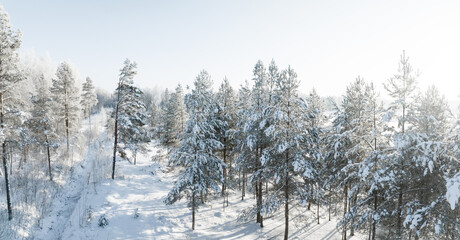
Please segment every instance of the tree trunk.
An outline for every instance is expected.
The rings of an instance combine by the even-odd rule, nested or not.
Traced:
[[[238,188],[241,192],[241,178],[242,180],[241,175],[241,170],[239,170],[238,173],[238,179],[239,179],[238,184]]]
[[[397,210],[397,224],[396,228],[398,240],[402,238],[402,207],[403,197],[402,186],[399,191],[398,197]]]
[[[343,232],[342,239],[345,240],[347,239],[347,220],[345,219],[348,207],[348,185],[346,184],[344,184],[344,193],[343,191],[344,197],[344,218],[345,220],[343,226]]]
[[[244,200],[246,187],[246,174],[243,168],[243,171],[242,176],[243,174],[242,181],[242,196],[241,200]]]
[[[68,107],[66,103],[65,108],[65,117],[66,133],[66,140],[67,154],[69,154],[70,147],[69,138],[69,129],[70,125],[69,122],[69,118]]]
[[[112,173],[112,179],[114,179],[115,174],[116,156],[117,149],[118,131],[118,117],[119,103],[117,102],[115,113],[115,117],[114,142],[113,156]]]
[[[264,227],[263,222],[263,216],[261,215],[262,201],[263,184],[261,180],[259,183],[259,189],[258,187],[259,193],[258,198],[260,209],[259,207],[258,213],[260,216],[260,227]]]
[[[289,152],[286,152],[286,167],[285,172],[286,170],[285,183],[285,227],[284,240],[286,240],[288,239],[289,227],[289,168],[288,170],[289,164]]]
[[[227,169],[224,165],[223,170],[223,174],[224,182],[222,184],[222,189],[221,194],[224,198],[225,196],[226,187],[227,173]],[[223,153],[223,161],[225,165],[226,163],[226,149],[224,146]],[[224,137],[224,145],[226,141]]]
[[[192,230],[195,230],[195,191],[193,191],[192,196]]]
[[[331,221],[331,207],[330,196],[328,199],[328,215],[329,219],[327,220]]]
[[[12,208],[11,203],[10,190],[7,165],[6,146],[6,142],[5,140],[2,144],[2,157],[4,169],[5,184],[6,188],[7,206],[8,216],[8,220],[12,220],[13,216],[12,215]],[[3,113],[2,116],[3,118]]]
[[[370,239],[375,240],[376,236],[376,222],[374,218],[372,216],[372,238]],[[378,203],[377,195],[375,191],[374,192],[374,215],[377,209]]]
[[[51,162],[50,149],[48,140],[48,136],[46,134],[45,136],[46,146],[47,152],[48,168],[50,181],[53,181],[52,175]]]
[[[397,221],[396,232],[398,239],[402,239],[402,215],[403,195],[403,184],[401,183],[399,187],[398,199],[397,208]],[[405,105],[403,105],[402,114],[402,134],[405,134]],[[404,163],[403,158],[401,161],[400,172],[403,172],[404,170]]]
[[[134,165],[136,165],[137,153],[137,149],[133,151],[133,156],[134,154],[133,158],[134,156]]]
[[[257,215],[256,222],[259,223],[260,223],[260,208],[258,195],[259,195],[258,183],[257,182],[253,185],[255,185],[255,192],[254,190],[256,202],[257,211]]]
[[[12,208],[11,203],[10,190],[7,165],[6,140],[4,140],[2,144],[2,160],[4,168],[4,172],[6,191],[7,202],[8,220],[12,220],[13,216],[12,215]],[[3,131],[4,127],[4,120],[3,93],[0,93],[0,127]]]
[[[317,192],[317,224],[320,224],[320,219],[319,210],[320,206],[319,193],[319,184],[317,184],[317,189],[318,187]]]

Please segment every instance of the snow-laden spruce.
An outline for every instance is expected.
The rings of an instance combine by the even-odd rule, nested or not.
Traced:
[[[221,190],[220,185],[224,182],[223,173],[223,168],[226,164],[216,154],[223,146],[217,134],[216,130],[223,127],[226,124],[218,118],[219,105],[214,102],[213,94],[211,90],[212,82],[210,75],[204,70],[195,78],[193,91],[185,96],[185,103],[189,118],[186,123],[184,131],[181,135],[181,140],[179,146],[170,157],[170,164],[174,166],[183,168],[173,188],[169,193],[165,201],[166,204],[172,204],[186,196],[192,209],[192,230],[195,230],[195,213],[200,201],[204,202],[204,197],[211,191],[219,192]]]

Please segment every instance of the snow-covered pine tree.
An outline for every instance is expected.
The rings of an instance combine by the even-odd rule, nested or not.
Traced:
[[[159,116],[160,114],[159,109],[157,103],[153,102],[152,103],[148,112],[148,123],[150,128],[151,134],[150,134],[152,139],[153,138],[157,139],[158,137],[158,135],[157,130],[160,123],[159,120]]]
[[[235,152],[236,157],[235,160],[235,168],[238,172],[238,185],[241,192],[241,198],[243,201],[246,193],[247,177],[247,173],[251,166],[251,163],[256,161],[252,159],[255,157],[252,152],[247,146],[246,142],[249,133],[245,129],[245,125],[249,118],[250,114],[250,102],[252,102],[247,100],[251,98],[251,92],[248,81],[245,81],[245,84],[240,86],[237,96],[238,100],[236,105],[237,109],[237,126],[235,134],[236,145]]]
[[[118,116],[118,125],[119,143],[123,145],[117,149],[122,156],[126,156],[125,148],[131,150],[134,166],[136,163],[137,153],[144,153],[147,151],[146,144],[150,141],[147,130],[147,118],[146,111],[142,97],[143,92],[131,83],[124,82],[126,83],[121,85],[119,90],[123,97],[122,101],[119,103]]]
[[[132,62],[128,59],[126,59],[122,68],[120,71],[118,85],[116,90],[116,94],[115,107],[113,114],[114,120],[114,147],[113,151],[112,172],[112,179],[114,179],[115,175],[116,161],[116,157],[118,148],[119,128],[119,123],[121,115],[120,112],[120,107],[124,102],[126,97],[131,90],[128,86],[132,86],[134,77],[137,73],[137,64],[134,62]]]
[[[81,100],[80,104],[83,106],[83,110],[84,116],[89,118],[90,126],[91,128],[91,115],[92,107],[96,105],[98,101],[97,98],[95,91],[95,86],[94,88],[93,82],[90,77],[87,77],[85,82],[83,83],[82,88]]]
[[[445,236],[444,239],[460,239],[460,230],[458,227],[460,223],[458,216],[460,216],[460,208],[458,203],[460,198],[460,161],[457,159],[460,159],[460,115],[456,115],[446,140],[448,148],[448,155],[449,157],[444,171],[444,175],[446,191],[445,195],[441,197],[447,202],[447,206],[442,210],[444,218],[438,220],[435,226],[435,234],[438,235]],[[457,107],[460,111],[460,106]]]
[[[21,44],[21,33],[18,31],[14,31],[11,26],[8,13],[0,5],[0,86],[0,139],[2,146],[2,161],[3,165],[6,191],[8,218],[10,220],[13,218],[12,211],[7,162],[7,145],[13,132],[11,132],[16,130],[8,125],[12,122],[17,115],[13,113],[17,111],[13,96],[11,96],[12,91],[22,79],[22,75],[18,67],[18,55],[17,51]]]
[[[169,95],[168,103],[164,104],[165,108],[164,134],[164,144],[173,150],[179,143],[179,134],[183,132],[185,126],[186,116],[186,111],[184,103],[184,96],[182,87],[179,83],[174,92]]]
[[[362,131],[358,132],[359,136],[353,138],[357,139],[361,139],[362,158],[359,162],[357,167],[352,169],[356,176],[355,181],[355,186],[357,191],[348,215],[345,220],[351,223],[351,229],[368,229],[369,233],[369,239],[376,239],[377,225],[385,215],[385,202],[382,202],[383,196],[387,195],[385,192],[384,184],[387,166],[386,165],[385,152],[388,147],[389,139],[385,137],[384,131],[388,129],[387,124],[384,120],[384,111],[383,104],[378,102],[378,94],[375,89],[373,83],[365,85],[364,95],[362,96],[365,100],[362,115],[361,125]]]
[[[343,231],[343,239],[347,238],[347,230],[350,229],[350,235],[354,234],[355,225],[353,216],[350,211],[357,201],[359,187],[358,186],[359,179],[357,175],[359,163],[365,159],[366,155],[371,149],[368,143],[372,137],[369,137],[371,129],[370,121],[371,115],[366,112],[369,100],[366,96],[368,95],[369,87],[362,78],[358,77],[353,83],[348,86],[342,104],[336,111],[331,130],[327,138],[326,169],[324,174],[329,175],[328,183],[329,187],[335,188],[338,193],[342,189],[344,206],[343,217],[341,224]]]
[[[183,132],[187,118],[186,108],[184,102],[184,92],[181,84],[178,84],[174,92],[171,97],[171,104],[174,111],[174,116],[177,120],[174,133],[175,134],[177,135]]]
[[[307,120],[314,117],[314,113],[308,112],[307,104],[303,99],[298,96],[298,91],[299,81],[296,74],[292,68],[288,67],[288,69],[282,72],[276,83],[276,88],[274,97],[273,116],[273,123],[263,132],[273,141],[269,148],[264,149],[261,158],[261,164],[263,168],[268,170],[271,178],[274,179],[274,184],[275,189],[269,193],[264,202],[262,210],[263,215],[269,214],[279,209],[280,205],[284,205],[285,226],[284,239],[288,239],[289,229],[289,205],[293,199],[304,200],[306,195],[303,179],[307,179],[311,180],[317,178],[317,172],[315,164],[319,153],[315,151],[314,145],[318,140],[317,133],[313,132],[313,129],[307,126]]]
[[[225,180],[222,186],[222,195],[224,198],[224,203],[227,196],[228,198],[227,188],[233,186],[233,176],[234,172],[233,167],[233,150],[236,144],[235,135],[237,119],[236,112],[236,103],[235,94],[227,78],[225,77],[222,83],[216,96],[216,102],[220,106],[218,114],[219,119],[226,123],[224,126],[224,128],[218,129],[219,138],[223,145],[223,147],[220,154],[226,166],[223,167],[223,176]],[[228,206],[228,199],[226,203]]]
[[[389,154],[391,163],[388,165],[393,167],[394,176],[393,181],[388,188],[396,191],[394,209],[388,211],[396,218],[395,224],[390,228],[396,230],[393,237],[399,239],[403,238],[403,229],[404,213],[407,213],[405,207],[407,200],[405,193],[407,190],[407,183],[411,180],[409,176],[409,168],[415,165],[412,159],[413,155],[413,147],[416,143],[413,135],[406,132],[408,125],[408,112],[412,107],[416,94],[417,84],[416,79],[418,74],[415,73],[408,59],[403,51],[400,59],[398,71],[393,77],[392,76],[384,86],[388,93],[393,99],[389,111],[398,112],[397,116],[398,128],[393,131],[393,139],[394,151]]]
[[[210,189],[217,192],[220,191],[220,185],[224,181],[222,173],[225,163],[217,156],[217,152],[222,148],[222,144],[219,140],[217,134],[216,129],[222,128],[223,122],[217,118],[216,109],[218,107],[213,100],[213,95],[211,91],[212,81],[208,73],[203,70],[197,77],[194,83],[194,88],[191,93],[185,96],[185,102],[189,118],[186,123],[185,129],[181,136],[181,143],[171,156],[170,160],[170,164],[174,166],[179,166],[184,168],[180,174],[173,188],[169,193],[165,201],[166,204],[172,204],[176,202],[186,195],[192,208],[192,230],[195,230],[195,212],[198,205],[198,195],[207,193]]]
[[[264,111],[268,108],[267,95],[267,73],[262,61],[259,60],[256,64],[253,71],[253,80],[254,82],[250,96],[249,107],[245,112],[246,116],[243,129],[245,138],[241,147],[244,155],[238,158],[237,164],[242,165],[240,166],[251,174],[249,180],[252,184],[256,195],[256,220],[263,228],[263,218],[261,212],[263,199],[262,196],[263,192],[262,191],[263,183],[269,179],[264,173],[267,172],[262,169],[261,159],[262,153],[264,148],[268,147],[269,141],[267,136],[263,131],[268,127],[269,122],[266,118]],[[248,217],[252,215],[253,211],[249,211]]]
[[[324,99],[320,97],[314,88],[313,88],[307,97],[306,100],[308,108],[308,112],[313,113],[316,117],[309,118],[308,121],[310,127],[314,132],[318,133],[318,140],[315,144],[316,152],[321,153],[320,158],[316,159],[319,161],[316,164],[318,173],[317,178],[308,184],[307,183],[307,188],[315,191],[309,191],[310,195],[308,197],[309,199],[308,208],[309,211],[311,202],[316,202],[317,208],[317,223],[320,224],[320,216],[319,212],[321,200],[324,198],[324,184],[322,171],[323,173],[325,169],[324,155],[323,151],[325,147],[323,143],[325,138],[325,124],[327,120],[325,113],[325,103]],[[308,183],[308,178],[304,180]]]
[[[66,141],[66,153],[69,154],[70,146],[70,141],[71,135],[76,128],[77,130],[80,117],[79,96],[78,89],[75,85],[75,76],[73,71],[71,67],[68,63],[64,62],[58,67],[56,74],[57,79],[52,79],[52,85],[50,91],[53,96],[53,100],[56,104],[56,111],[55,113],[57,117],[58,125],[64,124]]]
[[[450,158],[447,154],[450,147],[446,141],[449,128],[450,118],[450,111],[445,97],[440,94],[436,87],[430,86],[425,92],[419,95],[413,106],[412,110],[408,114],[408,121],[411,125],[407,132],[412,135],[415,143],[412,160],[415,163],[405,171],[409,171],[410,179],[406,182],[407,188],[407,201],[405,207],[406,216],[404,222],[404,227],[409,228],[409,237],[413,232],[417,237],[428,238],[439,238],[443,236],[450,239],[451,236],[445,234],[448,229],[456,228],[452,224],[458,223],[458,221],[452,221],[448,216],[452,216],[452,212],[444,199],[446,192],[444,181],[449,167],[452,163]],[[442,236],[440,229],[443,229]]]
[[[177,139],[177,137],[172,133],[175,120],[171,105],[171,101],[172,93],[170,93],[168,89],[164,89],[166,90],[161,94],[161,99],[159,105],[158,124],[156,132],[158,136],[160,143],[170,149],[167,151],[169,152]]]
[[[44,147],[46,151],[48,166],[48,174],[51,181],[53,181],[52,169],[51,164],[51,150],[58,147],[58,137],[53,127],[53,113],[51,108],[52,104],[52,100],[43,75],[42,74],[37,82],[36,90],[36,94],[31,97],[31,101],[33,106],[31,117],[27,122],[28,127],[35,141],[35,144],[39,147]]]

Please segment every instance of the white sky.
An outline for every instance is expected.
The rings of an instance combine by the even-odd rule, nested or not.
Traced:
[[[33,51],[38,55],[50,54],[53,60],[57,62],[68,60],[75,64],[82,77],[90,76],[97,85],[111,91],[115,88],[119,71],[125,58],[138,62],[137,84],[144,87],[162,87],[174,88],[179,82],[189,86],[201,69],[206,69],[214,78],[215,90],[225,74],[235,88],[246,80],[251,80],[253,65],[260,58],[267,66],[272,58],[284,69],[290,64],[296,71],[302,82],[301,91],[307,92],[314,86],[321,95],[342,95],[347,85],[359,75],[368,81],[373,81],[383,90],[380,84],[396,73],[399,57],[403,49],[410,58],[413,66],[422,72],[419,81],[422,89],[433,83],[451,99],[460,95],[460,1],[147,1],[68,1],[0,0],[2,4],[10,15],[13,26],[23,31],[23,42],[22,51]]]

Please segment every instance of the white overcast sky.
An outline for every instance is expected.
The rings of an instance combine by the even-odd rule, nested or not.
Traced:
[[[138,75],[134,82],[143,87],[174,88],[177,84],[190,85],[200,70],[205,69],[212,75],[216,87],[226,75],[234,87],[251,78],[253,66],[259,58],[267,65],[273,57],[282,69],[289,65],[296,70],[301,81],[301,91],[307,92],[314,86],[321,95],[342,95],[347,85],[359,75],[379,86],[396,72],[400,54],[405,50],[415,68],[419,69],[422,74],[419,79],[421,89],[433,83],[450,98],[457,98],[460,92],[460,1],[280,1],[138,1],[100,0],[96,1],[0,0],[5,9],[10,15],[12,25],[23,32],[22,52],[33,52],[40,56],[49,54],[56,63],[66,60],[76,65],[81,76],[90,76],[98,86],[111,91],[115,88],[119,71],[125,58],[138,62]]]

